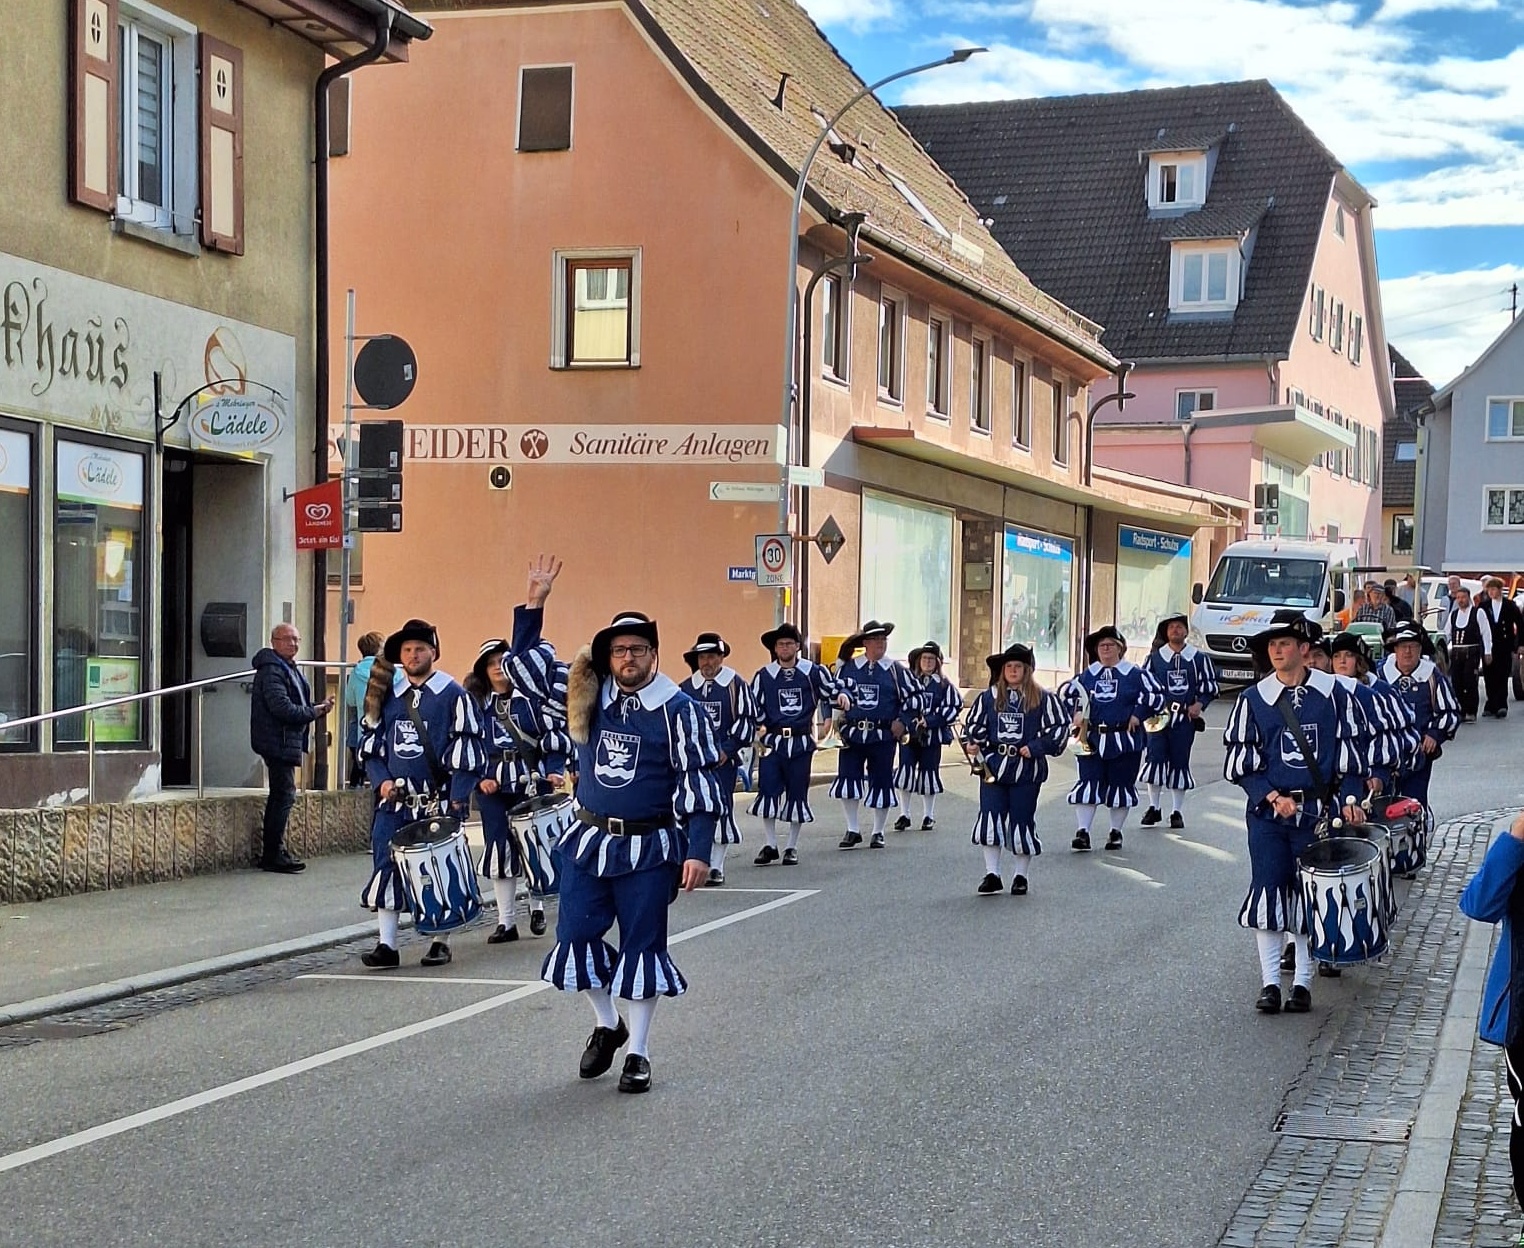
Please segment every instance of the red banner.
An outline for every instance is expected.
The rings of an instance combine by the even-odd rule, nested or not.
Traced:
[[[293,496],[295,511],[296,546],[298,550],[341,549],[343,544],[342,480],[334,480],[296,492]]]

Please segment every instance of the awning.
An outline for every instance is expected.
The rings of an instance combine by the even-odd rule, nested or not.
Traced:
[[[1231,428],[1249,429],[1253,441],[1276,454],[1306,466],[1312,464],[1320,454],[1356,447],[1356,439],[1352,430],[1341,427],[1324,417],[1298,406],[1278,406],[1258,409],[1233,409],[1197,414],[1192,418],[1197,431]]]
[[[272,23],[321,48],[334,59],[346,59],[367,49],[375,38],[375,16],[389,10],[392,14],[392,32],[383,60],[399,62],[408,60],[408,43],[414,39],[428,39],[433,28],[393,0],[235,0],[239,4],[268,18]]]
[[[1194,529],[1206,527],[1238,527],[1239,517],[1191,512],[1162,492],[1149,499],[1147,486],[1133,486],[1100,478],[1088,489],[1010,467],[939,444],[913,429],[854,426],[851,436],[860,445],[918,460],[1030,493],[1084,507],[1095,507],[1136,520]],[[1178,496],[1180,487],[1168,487]]]

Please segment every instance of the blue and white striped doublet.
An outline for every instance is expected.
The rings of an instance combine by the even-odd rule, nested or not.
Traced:
[[[757,793],[749,813],[762,818],[779,818],[792,823],[814,822],[809,800],[810,756],[815,752],[814,725],[819,704],[832,702],[839,692],[834,678],[826,667],[800,658],[793,667],[785,667],[774,661],[763,667],[753,677],[751,688],[762,732],[757,770]]]
[[[1412,716],[1406,704],[1390,689],[1368,678],[1364,682],[1342,675],[1335,678],[1353,694],[1363,725],[1363,747],[1369,775],[1381,780],[1383,793],[1390,794],[1394,791],[1394,780],[1412,747]]]
[[[757,709],[750,685],[729,667],[722,667],[712,682],[696,672],[680,684],[679,688],[709,714],[717,740],[727,759],[714,769],[714,776],[723,804],[723,810],[716,827],[715,842],[728,845],[741,843],[741,834],[734,817],[734,794],[739,771],[739,753],[751,743],[756,731]]]
[[[1395,656],[1388,656],[1378,669],[1377,679],[1405,703],[1410,711],[1411,723],[1404,753],[1404,763],[1397,778],[1398,792],[1427,804],[1434,757],[1423,752],[1422,741],[1427,736],[1440,745],[1454,738],[1460,725],[1461,711],[1451,682],[1429,658],[1422,658],[1412,673],[1404,676],[1398,669]]]
[[[1115,809],[1137,805],[1136,783],[1147,735],[1140,722],[1164,707],[1163,691],[1145,669],[1124,660],[1111,669],[1094,662],[1061,687],[1057,694],[1071,717],[1081,706],[1081,688],[1088,696],[1087,739],[1094,753],[1077,758],[1078,778],[1066,798],[1070,805],[1096,805]],[[1130,730],[1126,724],[1135,717],[1140,725]]]
[[[1163,692],[1166,706],[1174,720],[1164,731],[1147,734],[1145,759],[1139,781],[1173,790],[1190,790],[1196,787],[1190,767],[1190,758],[1196,736],[1195,726],[1185,712],[1192,703],[1199,703],[1203,711],[1220,692],[1215,667],[1209,656],[1188,645],[1177,653],[1166,644],[1152,653],[1144,666]]]
[[[841,730],[842,748],[838,753],[838,774],[828,791],[830,798],[861,801],[871,809],[896,808],[893,723],[898,720],[906,726],[921,709],[922,691],[904,664],[884,658],[871,662],[862,656],[855,656],[844,663],[837,677],[841,690],[851,700]]]
[[[943,747],[952,741],[952,726],[964,709],[962,695],[956,685],[940,674],[914,678],[920,687],[921,708],[919,714],[906,721],[912,739],[901,745],[894,786],[907,792],[925,795],[939,794],[945,790],[940,775]]]
[[[977,748],[992,778],[979,784],[980,806],[971,837],[973,844],[1004,847],[1018,854],[1039,854],[1043,851],[1034,823],[1039,790],[1049,775],[1048,757],[1062,753],[1068,740],[1069,721],[1056,694],[1043,692],[1037,707],[1028,711],[1018,692],[990,688],[976,697],[965,722],[965,738]],[[1018,751],[1025,745],[1032,757],[1022,757]]]
[[[479,874],[488,878],[508,878],[524,874],[518,848],[510,834],[508,817],[514,807],[533,795],[541,777],[563,774],[572,745],[563,723],[553,722],[532,699],[516,692],[506,695],[491,693],[478,705],[485,732],[485,762],[483,779],[493,780],[499,787],[493,795],[478,790],[475,796],[483,833],[483,850],[478,866]],[[518,739],[504,721],[505,717],[533,744],[539,757],[533,766],[522,756]]]

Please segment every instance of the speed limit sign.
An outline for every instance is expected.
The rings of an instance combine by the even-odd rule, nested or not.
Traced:
[[[792,580],[792,543],[788,534],[756,535],[756,583],[759,588],[781,588],[789,586]]]

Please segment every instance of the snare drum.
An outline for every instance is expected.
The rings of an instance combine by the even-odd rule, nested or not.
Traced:
[[[509,813],[510,832],[518,848],[531,896],[542,898],[558,893],[557,872],[552,855],[561,838],[575,822],[573,797],[565,795],[549,794],[532,798],[513,808]]]
[[[1382,847],[1368,838],[1338,837],[1313,842],[1298,858],[1298,871],[1306,913],[1312,958],[1338,966],[1364,962],[1383,956],[1387,952],[1390,902],[1386,894],[1386,870]]]
[[[1356,829],[1358,835],[1373,842],[1381,851],[1379,862],[1382,872],[1381,889],[1387,900],[1386,914],[1389,927],[1394,923],[1398,910],[1398,899],[1394,883],[1392,863],[1392,837],[1386,825],[1380,822],[1368,821]]]
[[[471,922],[481,915],[482,906],[476,871],[465,834],[457,818],[442,815],[406,824],[391,838],[391,855],[402,877],[412,908],[415,930],[424,935],[442,934]]]
[[[1390,803],[1381,821],[1389,828],[1392,842],[1392,869],[1397,876],[1410,877],[1426,864],[1428,839],[1432,817],[1424,806],[1413,798],[1402,798]]]

